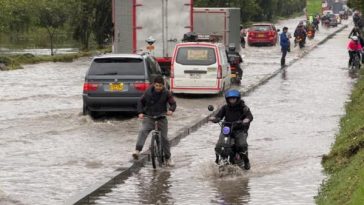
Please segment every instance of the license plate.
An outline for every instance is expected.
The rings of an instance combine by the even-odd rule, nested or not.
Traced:
[[[199,74],[190,74],[190,78],[193,79],[200,79],[201,77],[201,75]]]
[[[236,78],[238,76],[235,74],[231,74],[231,78]]]
[[[112,91],[121,91],[125,88],[124,87],[123,83],[110,83],[109,86],[109,90]]]
[[[263,34],[258,34],[258,37],[265,37],[265,35]]]

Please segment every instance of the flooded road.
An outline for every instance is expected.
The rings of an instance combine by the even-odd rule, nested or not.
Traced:
[[[344,113],[344,105],[349,96],[353,81],[348,77],[347,64],[347,55],[345,48],[347,41],[347,33],[343,32],[286,70],[282,76],[278,76],[249,96],[245,97],[245,101],[250,107],[255,118],[251,126],[248,141],[250,145],[250,155],[252,166],[250,171],[239,170],[236,174],[220,178],[214,165],[214,148],[219,132],[219,126],[215,124],[207,124],[180,142],[177,146],[172,149],[176,167],[153,171],[149,165],[115,188],[109,193],[99,199],[96,204],[258,204],[298,204],[314,204],[314,197],[317,193],[320,183],[324,179],[320,162],[323,154],[327,153],[337,131],[340,118]]]
[[[82,86],[85,73],[90,64],[90,59],[84,58],[72,63],[44,63],[33,65],[26,65],[23,70],[8,71],[0,72],[0,108],[0,205],[8,201],[12,204],[61,204],[75,193],[94,184],[120,166],[125,167],[131,165],[130,154],[133,151],[140,122],[132,116],[106,116],[96,120],[81,115],[82,101]],[[244,51],[246,62],[242,87],[244,88],[257,82],[265,76],[276,70],[279,63],[280,52],[278,47],[249,47]],[[216,104],[221,101],[221,97],[205,97],[177,96],[178,110],[170,120],[170,133],[174,133],[184,126],[208,114],[206,104]],[[167,186],[179,187],[183,190],[184,183],[176,185],[173,177],[176,171],[183,173],[188,171],[190,164],[186,157],[194,162],[194,152],[190,152],[191,156],[185,156],[186,150],[183,146],[172,149],[178,166],[161,176],[157,173],[154,185],[159,183],[158,178],[168,180]],[[259,100],[250,100],[252,96],[246,99],[254,112],[256,119],[252,126],[250,140],[258,140],[264,133],[257,132],[263,127],[270,126],[274,127],[278,124],[268,120],[263,122],[272,122],[268,126],[263,123],[259,125],[259,119],[266,118],[266,114],[259,116],[259,112],[264,109],[258,104]],[[260,157],[261,162],[256,162],[255,155],[269,156],[269,153],[255,152],[257,145],[261,145],[263,150],[275,144],[270,144],[273,138],[264,136],[259,143],[248,141],[252,144],[253,174],[260,165],[264,170],[271,166],[262,166],[272,160]],[[199,147],[189,141],[185,142],[197,153],[204,153],[203,148],[207,148],[205,157],[211,157],[211,147],[215,142],[214,136],[218,131],[217,125],[209,125],[200,130],[212,130],[209,138],[202,138],[198,140],[209,140],[211,145]],[[287,89],[290,85],[284,86],[292,77],[293,73],[292,69],[287,70],[287,81],[272,84]],[[298,58],[304,52],[295,47],[287,59]],[[217,182],[218,189],[223,189],[232,199],[238,195]],[[237,183],[237,187],[252,187],[247,185],[252,179],[245,178]],[[327,57],[322,51],[321,58],[315,58],[314,62],[323,66]],[[287,25],[293,29],[299,19],[284,21],[281,26]],[[175,189],[176,197],[169,194],[162,194],[167,199],[181,198],[176,202],[181,203],[182,198]],[[208,182],[205,178],[215,180],[208,174],[196,174],[197,179]],[[200,186],[205,188],[211,193],[217,194],[216,188],[208,189],[207,184],[200,184],[196,189]],[[346,80],[337,69],[332,69],[336,76]],[[318,35],[316,41],[325,37],[329,30]],[[192,163],[195,167],[190,169],[201,170],[200,163]],[[210,160],[203,159],[205,166],[211,166]],[[305,87],[301,86],[296,92],[306,92]],[[332,42],[328,46],[346,47]],[[335,113],[337,108],[327,108],[330,113]],[[242,191],[248,195],[257,194],[243,189]],[[268,92],[263,92],[262,98],[272,94]],[[277,151],[285,152],[284,148],[277,146]],[[143,186],[134,181],[134,188]],[[151,174],[147,168],[140,173]],[[341,51],[336,51],[333,56],[341,55]],[[202,196],[210,193],[201,193],[195,192]],[[346,52],[341,58],[346,60]],[[326,81],[326,76],[321,75],[322,79]],[[342,105],[343,101],[338,100],[338,104]],[[264,130],[264,132],[275,133],[272,131]],[[191,178],[187,173],[186,179]],[[278,93],[274,89],[271,93]],[[225,184],[225,180],[219,183]],[[327,86],[332,88],[331,83]],[[186,181],[182,178],[177,180]],[[147,193],[143,190],[141,194]],[[300,100],[300,96],[295,96]],[[181,170],[177,169],[181,165]]]

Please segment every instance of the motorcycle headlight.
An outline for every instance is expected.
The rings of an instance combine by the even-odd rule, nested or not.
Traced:
[[[223,134],[226,135],[230,134],[231,129],[229,128],[231,127],[224,127],[223,130]]]

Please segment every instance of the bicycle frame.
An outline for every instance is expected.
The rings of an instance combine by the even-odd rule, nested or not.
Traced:
[[[152,133],[150,148],[152,163],[154,169],[156,169],[156,163],[155,158],[157,158],[159,163],[159,165],[161,168],[164,162],[164,156],[162,143],[161,132],[159,129],[159,120],[164,118],[165,116],[166,115],[162,115],[158,116],[145,116],[154,120],[155,120],[155,125],[154,129]]]

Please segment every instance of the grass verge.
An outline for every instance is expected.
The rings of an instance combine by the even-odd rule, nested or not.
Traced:
[[[317,204],[322,205],[364,205],[364,71],[362,68],[360,77],[357,82],[351,96],[351,101],[346,106],[346,115],[341,119],[340,126],[340,131],[336,137],[336,141],[333,146],[329,154],[323,157],[322,161],[325,171],[329,176],[328,180],[323,183],[316,199]]]

